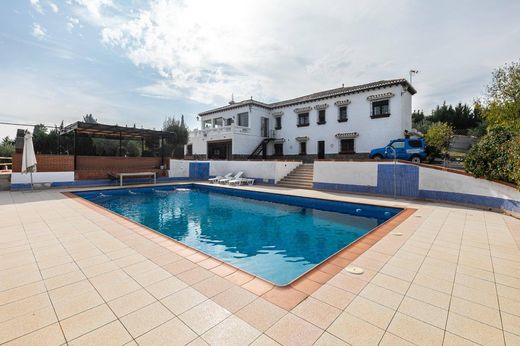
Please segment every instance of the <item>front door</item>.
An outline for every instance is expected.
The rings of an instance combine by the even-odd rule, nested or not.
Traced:
[[[318,159],[324,159],[325,157],[325,141],[318,141],[318,151],[317,149],[318,155]]]
[[[265,117],[262,117],[261,120],[261,136],[264,137],[269,137],[268,133],[269,131],[269,118]]]

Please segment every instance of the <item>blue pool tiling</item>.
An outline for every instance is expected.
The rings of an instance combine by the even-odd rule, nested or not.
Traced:
[[[287,285],[328,258],[381,224],[399,213],[401,209],[301,197],[196,184],[181,184],[173,186],[116,189],[84,192],[76,192],[77,195],[137,222],[243,270],[280,286]]]

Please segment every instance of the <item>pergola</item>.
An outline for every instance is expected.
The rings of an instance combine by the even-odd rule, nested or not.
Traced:
[[[77,153],[77,141],[79,137],[84,137],[110,139],[114,139],[119,140],[119,156],[122,152],[122,140],[140,140],[142,151],[144,151],[144,141],[147,139],[160,139],[161,147],[161,161],[164,165],[164,154],[163,143],[164,139],[173,139],[175,134],[171,132],[146,129],[140,129],[135,127],[131,127],[93,123],[79,122],[79,121],[66,126],[60,133],[61,136],[72,132],[74,136],[74,144],[73,148],[74,154],[74,168],[76,171]]]

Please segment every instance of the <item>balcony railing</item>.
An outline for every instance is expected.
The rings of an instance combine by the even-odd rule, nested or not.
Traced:
[[[196,137],[209,136],[207,135],[214,136],[223,135],[227,135],[235,133],[242,134],[248,134],[251,132],[251,128],[241,126],[233,125],[227,125],[229,126],[214,127],[216,128],[197,129],[193,130],[190,134],[190,136]]]

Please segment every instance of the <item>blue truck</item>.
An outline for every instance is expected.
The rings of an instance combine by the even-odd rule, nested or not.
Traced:
[[[369,157],[376,160],[387,159],[394,159],[394,154],[396,159],[407,160],[415,163],[419,163],[427,159],[428,155],[426,148],[425,142],[423,138],[402,138],[390,141],[390,142],[386,147],[378,148],[371,150]]]

